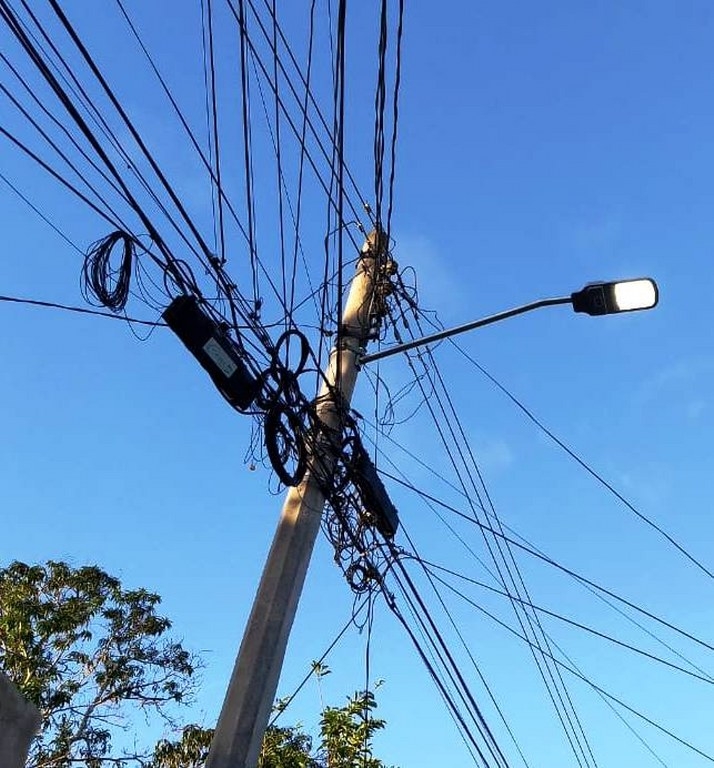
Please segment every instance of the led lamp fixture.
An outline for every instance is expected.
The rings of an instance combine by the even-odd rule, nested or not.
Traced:
[[[599,315],[650,309],[657,305],[658,299],[658,290],[655,281],[649,278],[639,278],[630,280],[600,283],[592,283],[586,286],[582,290],[572,294],[571,298],[574,311],[586,313],[590,315]]]
[[[182,295],[172,301],[163,313],[163,319],[207,372],[220,392],[232,406],[242,411],[247,410],[253,403],[257,394],[258,384],[245,364],[241,350],[225,331],[201,309],[195,297]]]

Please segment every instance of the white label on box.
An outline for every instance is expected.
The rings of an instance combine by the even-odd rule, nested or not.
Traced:
[[[203,348],[204,351],[224,374],[229,379],[237,369],[238,366],[224,350],[218,342],[212,337],[206,343]]]

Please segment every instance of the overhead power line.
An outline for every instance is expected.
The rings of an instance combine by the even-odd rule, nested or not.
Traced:
[[[152,321],[130,317],[123,314],[118,314],[58,303],[40,300],[0,295],[0,302],[4,302],[25,305],[54,309],[76,313],[107,318],[142,325],[154,327],[166,327],[166,323],[159,321]]]
[[[714,572],[691,553],[660,525],[653,520],[639,509],[598,472],[572,448],[549,428],[518,398],[470,355],[454,340],[450,340],[454,347],[510,400],[517,406],[522,413],[581,467],[616,498],[621,502],[642,521],[657,532],[688,560],[710,578],[714,579]]]

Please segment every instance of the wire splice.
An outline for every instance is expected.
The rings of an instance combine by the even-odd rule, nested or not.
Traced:
[[[200,307],[195,297],[183,295],[173,300],[162,315],[168,326],[179,338],[207,372],[220,392],[231,405],[241,411],[246,411],[255,400],[259,384],[249,371],[243,359],[243,355],[236,342],[211,319]]]

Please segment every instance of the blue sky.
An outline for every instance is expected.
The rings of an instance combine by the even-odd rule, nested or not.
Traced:
[[[707,2],[489,3],[455,1],[438,10],[423,2],[406,8],[393,232],[396,261],[416,269],[420,305],[451,325],[543,297],[567,294],[592,280],[653,275],[660,285],[661,303],[654,312],[594,319],[551,308],[464,336],[458,343],[625,497],[706,565],[711,565],[712,372],[714,177],[713,9]],[[251,421],[228,409],[198,366],[168,332],[159,328],[142,344],[123,323],[2,303],[0,391],[2,398],[2,561],[62,558],[77,564],[94,561],[132,585],[156,590],[186,645],[205,654],[204,683],[190,718],[211,725],[217,714],[282,500],[267,466],[249,467]],[[434,355],[501,520],[554,559],[698,636],[711,639],[711,581],[578,466],[455,349],[444,343]],[[531,766],[572,766],[572,758],[527,648],[475,608],[442,590],[466,649],[423,579],[420,588],[512,765],[522,765],[467,656],[475,657]],[[213,233],[210,182],[112,3],[88,14],[88,3],[73,0],[63,5],[207,238]],[[384,679],[378,698],[389,728],[378,740],[380,757],[399,766],[468,765],[472,760],[403,630],[378,599],[370,648],[371,680]],[[546,616],[545,628],[591,680],[712,755],[710,682],[693,681]],[[3,184],[0,294],[79,304],[81,257]],[[199,3],[180,0],[170,12],[133,1],[125,3],[201,141],[206,141]],[[289,694],[351,615],[353,599],[322,536],[315,550],[278,693]],[[369,199],[373,185],[372,151],[378,3],[348,3],[346,150],[349,166]],[[396,405],[397,425],[378,441],[377,464],[394,475],[393,461],[417,486],[465,511],[464,499],[427,469],[455,480],[434,426],[414,393]],[[516,554],[533,602],[676,662],[673,656],[574,582],[521,552]],[[82,249],[107,232],[107,225],[1,139],[0,170]],[[420,499],[385,479],[421,557],[477,580],[495,583],[464,546]],[[226,22],[216,26],[225,184],[242,213],[244,198],[235,30]],[[584,683],[567,681],[599,765],[661,765]],[[258,89],[253,87],[257,219],[262,261],[278,275],[274,158]],[[313,179],[306,185],[299,296],[324,268],[325,196]],[[352,629],[327,660],[334,672],[322,685],[333,704],[364,683],[366,634]],[[314,89],[329,116],[331,79],[326,3],[319,1]],[[628,720],[668,766],[695,768],[708,762],[635,719]],[[311,681],[284,716],[314,732],[320,700],[317,684]],[[308,2],[280,8],[282,22],[300,57],[305,55]],[[228,270],[247,293],[251,276],[244,242],[230,230]],[[374,373],[360,380],[355,405],[364,416],[367,442],[375,438]],[[497,596],[455,581],[474,602],[516,627],[513,611]],[[394,393],[413,378],[403,357],[382,362],[378,372]],[[41,143],[3,97],[2,125],[39,147]],[[713,667],[706,651],[667,633],[666,640],[706,671]],[[481,558],[487,555],[477,531],[447,514],[447,520]],[[283,125],[286,174],[294,174],[298,151]],[[266,323],[280,318],[263,276]],[[2,48],[15,63],[25,61],[2,28]],[[320,322],[310,303],[297,317],[306,326]],[[131,314],[152,319],[156,314],[133,299]],[[2,64],[2,83],[19,95],[19,87]],[[59,37],[43,3],[32,3]],[[28,80],[52,109],[39,80]],[[396,544],[412,551],[402,533]]]

